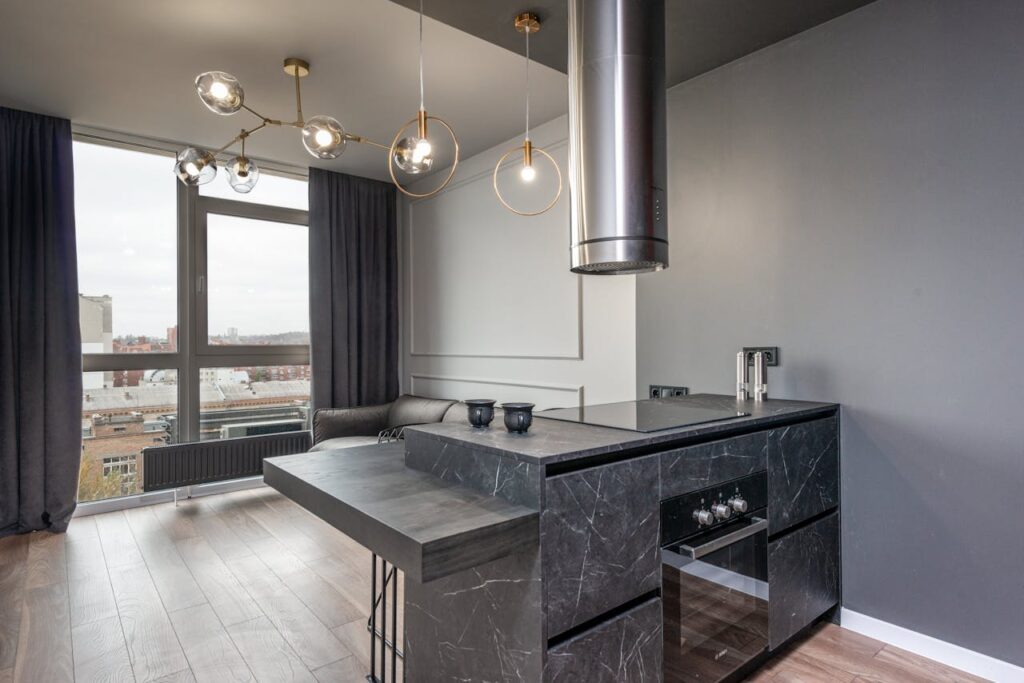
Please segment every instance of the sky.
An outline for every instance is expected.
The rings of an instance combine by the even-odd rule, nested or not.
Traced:
[[[74,143],[76,221],[80,293],[87,295],[110,295],[113,300],[113,336],[132,334],[163,338],[176,321],[176,178],[171,157],[80,142]],[[240,335],[308,331],[308,245],[306,227],[211,215],[208,225],[210,335],[226,334],[229,327],[237,327]],[[250,195],[238,195],[228,185],[223,169],[211,183],[200,188],[202,194],[307,209],[306,182],[263,174]]]

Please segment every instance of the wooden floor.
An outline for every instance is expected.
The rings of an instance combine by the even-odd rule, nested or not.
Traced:
[[[34,534],[0,539],[0,683],[49,683],[106,681],[217,682],[360,681],[368,670],[369,639],[366,629],[371,558],[369,552],[272,490],[264,488],[186,501],[74,519],[66,535]],[[980,680],[829,624],[771,662],[751,680],[790,683],[798,681],[976,681]]]

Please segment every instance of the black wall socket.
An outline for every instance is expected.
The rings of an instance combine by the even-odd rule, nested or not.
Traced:
[[[766,366],[776,366],[780,365],[779,347],[744,347],[743,350],[746,355],[748,366],[753,366],[754,362],[754,354],[757,352],[762,352],[766,354]]]
[[[689,391],[688,387],[680,386],[650,385],[649,390],[649,398],[664,398],[684,396],[688,395]]]

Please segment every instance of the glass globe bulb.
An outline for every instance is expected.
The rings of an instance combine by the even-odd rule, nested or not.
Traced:
[[[405,172],[414,175],[429,171],[433,165],[432,148],[428,139],[411,136],[402,139],[395,147],[393,158],[395,165]]]
[[[200,74],[194,82],[198,93],[205,106],[215,113],[222,115],[231,115],[240,110],[244,102],[244,92],[238,80],[230,74],[220,71],[211,71]]]
[[[524,165],[520,172],[521,179],[526,182],[531,182],[535,179],[536,175],[536,169],[531,165]]]
[[[345,131],[338,120],[330,116],[320,115],[311,118],[307,121],[302,130],[302,142],[309,153],[316,158],[325,159],[333,159],[339,157],[345,150],[347,141]]]
[[[228,175],[228,181],[230,185],[235,191],[243,194],[251,191],[256,184],[260,173],[258,166],[250,159],[246,157],[238,156],[229,161],[226,168]]]
[[[217,170],[217,165],[213,154],[208,151],[192,147],[188,147],[177,154],[175,168],[175,173],[184,184],[191,186],[206,184],[216,176]]]

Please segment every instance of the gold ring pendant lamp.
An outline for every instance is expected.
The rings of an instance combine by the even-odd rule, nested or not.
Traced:
[[[529,42],[530,34],[538,32],[542,26],[537,15],[527,12],[517,16],[514,23],[515,30],[525,35],[525,52],[526,60],[525,75],[525,116],[526,122],[524,140],[522,145],[514,147],[503,154],[498,160],[493,171],[492,182],[495,193],[501,204],[510,211],[521,216],[534,216],[542,214],[551,209],[556,204],[562,193],[562,178],[559,166],[552,156],[542,148],[533,146],[529,136],[530,127],[529,88]],[[533,183],[537,176],[537,169],[534,163],[536,154],[547,161],[554,169],[557,180],[557,189],[552,199],[540,209],[532,211],[518,209],[509,203],[500,190],[498,180],[499,172],[510,155],[522,153],[522,163],[519,174],[521,180],[525,183]]]
[[[259,167],[245,155],[245,141],[253,134],[269,126],[300,128],[303,145],[312,156],[321,159],[334,159],[341,155],[349,141],[369,144],[386,150],[384,145],[346,132],[339,121],[331,116],[319,115],[306,120],[302,111],[300,80],[310,74],[310,63],[300,58],[290,57],[284,60],[283,71],[294,79],[296,108],[296,118],[292,122],[266,117],[246,104],[243,90],[238,80],[230,74],[222,71],[211,71],[200,74],[195,81],[197,93],[205,106],[216,114],[227,116],[245,110],[261,121],[253,128],[245,129],[218,150],[211,151],[195,147],[188,147],[177,154],[175,173],[184,184],[192,186],[209,183],[217,174],[217,157],[225,153],[237,143],[241,143],[241,153],[226,162],[229,183],[238,193],[248,193],[255,185],[259,176]]]
[[[390,178],[398,190],[407,196],[416,199],[426,198],[437,194],[446,187],[454,176],[459,160],[459,142],[453,129],[445,120],[427,113],[424,103],[423,32],[423,0],[420,0],[419,13],[419,83],[420,105],[416,116],[405,123],[396,133],[389,147],[387,161]],[[436,146],[429,136],[428,123],[433,121],[446,130],[452,141],[454,149],[454,160],[442,183],[430,191],[419,193],[410,190],[403,186],[396,174],[396,170],[412,176],[430,172],[434,164]],[[416,125],[416,134],[412,136],[405,136],[406,131],[414,124]]]

